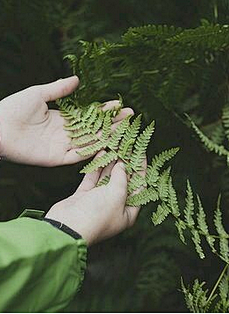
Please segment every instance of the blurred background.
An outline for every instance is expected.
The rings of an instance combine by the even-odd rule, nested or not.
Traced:
[[[205,21],[223,24],[229,23],[229,2],[225,0],[218,1],[202,0],[147,0],[143,1],[135,0],[54,0],[0,0],[0,99],[31,85],[46,83],[72,74],[68,63],[62,59],[67,53],[82,54],[80,40],[101,42],[105,39],[110,42],[120,42],[122,34],[126,32],[128,28],[150,24],[163,24],[186,28],[195,28]],[[183,295],[179,290],[181,275],[187,283],[198,277],[209,282],[210,287],[214,282],[221,266],[211,255],[204,261],[199,261],[193,249],[180,243],[173,223],[169,220],[161,226],[155,228],[150,220],[154,205],[149,205],[143,209],[134,228],[89,249],[86,279],[80,292],[67,310],[71,312],[177,312],[186,311]],[[186,179],[189,178],[194,188],[201,196],[206,209],[211,214],[220,190],[223,194],[224,209],[228,204],[229,177],[225,165],[203,149],[189,128],[154,100],[155,106],[147,107],[151,100],[147,99],[148,103],[142,106],[146,119],[153,118],[157,121],[157,129],[152,151],[156,153],[174,146],[181,146],[181,151],[172,164],[176,185],[183,199]],[[13,164],[2,160],[0,166],[0,219],[3,221],[17,217],[26,207],[47,210],[56,202],[70,195],[77,187],[82,177],[79,172],[83,164],[50,169]],[[203,126],[207,131],[218,118],[225,101],[220,92],[222,86],[227,80],[227,76],[219,74],[222,68],[217,67],[205,80],[201,90],[197,89],[190,91],[177,106],[184,111],[192,104],[191,108],[195,107],[197,100],[201,98],[198,111],[202,116]],[[127,106],[133,106],[138,113],[139,109],[129,98],[126,90]],[[226,64],[222,73],[229,73]],[[225,218],[229,214],[225,208]]]

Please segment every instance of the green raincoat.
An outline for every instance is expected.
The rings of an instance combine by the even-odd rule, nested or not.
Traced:
[[[45,212],[33,210],[26,210],[19,218],[6,222],[0,222],[0,312],[57,312],[63,310],[69,303],[79,289],[82,282],[86,265],[86,256],[87,252],[86,243],[82,238],[77,240],[46,222],[38,219]]]

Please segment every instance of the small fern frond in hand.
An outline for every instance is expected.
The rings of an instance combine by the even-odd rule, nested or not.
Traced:
[[[164,171],[163,172],[159,177],[157,184],[157,188],[159,196],[159,197],[162,201],[166,201],[168,196],[168,194],[169,184],[168,186],[169,179],[171,168],[170,166],[169,168]]]
[[[110,149],[117,150],[118,148],[119,143],[130,124],[130,120],[131,116],[129,116],[124,119],[123,120],[111,136],[111,138],[109,140],[108,146]]]
[[[130,195],[133,191],[138,189],[143,186],[143,187],[147,187],[147,184],[144,177],[137,173],[134,173],[130,179],[128,183],[128,192]]]
[[[106,111],[105,116],[103,121],[102,134],[102,139],[104,140],[108,139],[109,135],[110,137],[111,131],[111,126],[112,122],[111,113],[110,111]]]
[[[147,148],[152,135],[155,129],[155,123],[154,121],[150,123],[142,133],[141,135],[137,137],[136,143],[135,143],[133,152],[131,155],[130,160],[130,164],[132,169],[137,172],[143,170],[142,165],[146,155],[146,150]]]
[[[104,186],[102,185],[107,185],[109,183],[110,179],[111,176],[107,176],[109,175],[106,176],[100,180],[99,181],[96,186],[97,187]]]
[[[127,197],[126,205],[132,206],[136,206],[137,207],[142,205],[146,205],[147,203],[151,201],[156,202],[154,201],[158,200],[158,194],[156,190],[152,187],[150,187],[148,188],[143,190],[137,194],[131,195]]]
[[[107,165],[113,161],[118,159],[118,154],[113,151],[111,151],[104,154],[104,155],[93,160],[83,168],[80,172],[81,173],[89,173],[97,170],[101,167],[102,168],[106,167]]]
[[[133,145],[138,135],[141,124],[141,116],[143,115],[138,115],[135,119],[131,124],[130,126],[126,131],[120,143],[119,149],[118,151],[119,157],[120,155],[123,160],[127,159],[130,155],[131,154]]]
[[[77,151],[78,154],[84,156],[94,155],[94,154],[103,149],[106,148],[107,144],[107,141],[101,141],[101,140],[87,147],[81,151]]]

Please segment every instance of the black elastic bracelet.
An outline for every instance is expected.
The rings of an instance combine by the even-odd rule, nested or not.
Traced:
[[[83,237],[75,231],[70,228],[64,224],[58,221],[51,219],[47,218],[43,218],[42,220],[47,222],[54,226],[55,227],[71,236],[75,239],[80,239]]]

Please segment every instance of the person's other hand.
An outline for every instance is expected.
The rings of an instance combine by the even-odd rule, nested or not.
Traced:
[[[102,170],[99,170],[89,174],[86,174],[82,182],[74,194],[52,206],[48,213],[46,214],[46,218],[52,219],[61,222],[80,234],[86,241],[88,245],[93,244],[107,238],[109,238],[119,233],[125,229],[133,225],[139,212],[140,207],[135,207],[125,206],[127,195],[127,185],[128,179],[122,162],[118,161],[116,164],[112,163]],[[107,185],[96,187],[99,180],[107,175],[111,175],[110,181]],[[97,156],[101,155],[101,152]]]
[[[58,110],[49,110],[46,103],[68,95],[75,90],[79,82],[78,77],[74,76],[51,83],[42,85],[33,86],[12,95],[4,99],[0,103],[0,156],[15,162],[44,166],[56,166],[76,163],[86,158],[76,153],[76,149],[71,146],[68,134],[63,128],[65,121]],[[126,108],[121,110],[118,116],[113,119],[113,123],[117,123],[128,115],[133,114],[132,109]],[[116,101],[110,101],[102,108],[105,110],[118,106],[120,102]]]

